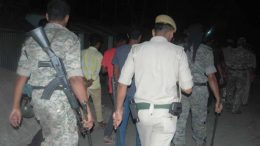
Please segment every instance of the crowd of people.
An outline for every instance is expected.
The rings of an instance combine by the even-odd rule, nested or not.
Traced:
[[[81,51],[78,37],[66,28],[70,9],[67,3],[61,0],[54,0],[49,3],[46,16],[48,21],[44,29],[51,43],[51,48],[63,61],[72,90],[83,107],[85,106],[88,114],[84,116],[83,126],[92,130],[95,120],[92,114],[96,114],[97,125],[104,128],[104,143],[119,146],[125,146],[127,125],[130,115],[130,101],[134,99],[136,109],[138,113],[138,119],[134,123],[136,127],[136,146],[170,146],[171,142],[176,146],[185,146],[185,134],[188,116],[191,112],[193,137],[197,146],[205,146],[207,141],[206,126],[210,93],[215,99],[214,109],[216,113],[221,113],[224,106],[234,114],[242,114],[241,106],[248,104],[251,83],[254,79],[256,66],[256,58],[244,37],[238,38],[236,42],[231,39],[227,39],[223,47],[216,47],[209,41],[205,39],[205,30],[202,24],[191,24],[185,32],[187,36],[181,44],[176,44],[172,41],[177,30],[175,21],[168,15],[158,15],[155,19],[151,40],[142,41],[142,31],[136,27],[126,33],[120,32],[114,38],[114,46],[108,49],[102,54],[100,50],[103,40],[99,34],[90,34],[89,39],[89,47]],[[22,89],[27,82],[34,87],[44,87],[42,88],[33,88],[32,101],[36,118],[40,121],[44,139],[41,145],[63,145],[78,146],[78,138],[76,118],[65,95],[62,90],[56,89],[48,100],[40,98],[49,82],[55,77],[55,72],[52,68],[38,67],[38,62],[50,60],[46,54],[33,39],[29,38],[22,49],[17,71],[18,76],[14,92],[14,99],[12,111],[10,115],[10,122],[12,126],[19,127],[22,119],[20,108]],[[100,72],[108,74],[108,92],[114,107],[113,112],[110,116],[108,122],[104,121],[102,106]],[[177,113],[176,105],[182,104],[182,112]],[[94,109],[90,109],[89,102],[90,97],[93,101]],[[116,132],[116,139],[112,134]]]

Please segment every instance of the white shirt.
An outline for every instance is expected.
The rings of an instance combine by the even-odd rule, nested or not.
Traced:
[[[191,73],[189,68],[188,63],[187,57],[184,51],[183,47],[175,45],[167,41],[167,39],[161,36],[154,36],[150,41],[139,44],[133,46],[123,67],[119,79],[119,83],[127,85],[130,85],[133,75],[135,75],[136,90],[135,97],[135,102],[145,102],[155,104],[167,104],[173,102],[177,97],[177,91],[176,82],[179,81],[182,89],[190,89],[193,85]]]

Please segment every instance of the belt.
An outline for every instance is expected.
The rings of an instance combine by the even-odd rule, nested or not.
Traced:
[[[137,110],[142,110],[151,108],[150,107],[150,103],[140,102],[141,103],[136,103]],[[154,104],[154,109],[170,109],[171,104]]]
[[[239,68],[235,69],[237,68],[232,68],[228,67],[229,70],[236,71],[245,71],[249,69],[247,68]]]
[[[207,86],[207,82],[204,83],[194,82],[194,85],[197,86]]]
[[[31,85],[32,89],[34,90],[38,90],[45,89],[47,87],[45,86],[35,86]],[[63,87],[58,86],[55,90],[63,90]]]

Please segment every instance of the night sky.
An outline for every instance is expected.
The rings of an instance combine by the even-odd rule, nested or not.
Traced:
[[[174,18],[177,24],[178,30],[177,34],[181,32],[190,24],[196,22],[203,23],[206,27],[217,26],[217,34],[221,36],[231,37],[235,38],[241,36],[246,36],[253,44],[256,33],[260,32],[259,26],[260,22],[260,6],[256,4],[256,1],[245,0],[241,1],[233,0],[159,0],[155,1],[149,0],[67,0],[72,7],[71,20],[75,20],[83,22],[94,21],[101,24],[118,25],[116,24],[127,25],[136,25],[148,28],[152,27],[155,16],[162,13],[168,14]],[[44,13],[48,0],[19,0],[22,1],[27,1],[28,5],[30,11],[36,11]]]
[[[67,0],[72,9],[71,14],[71,23],[76,22],[86,23],[94,22],[100,25],[108,25],[112,26],[121,25],[125,25],[130,26],[134,25],[151,30],[156,15],[164,13],[170,15],[175,19],[177,26],[177,31],[176,36],[182,33],[189,24],[198,22],[204,24],[207,29],[215,25],[216,30],[214,36],[220,40],[224,40],[227,38],[231,38],[236,39],[241,36],[245,36],[250,44],[254,47],[255,52],[259,54],[257,48],[260,48],[258,37],[257,37],[260,32],[260,5],[256,5],[256,1],[244,0],[239,1],[237,0],[156,0],[158,1],[150,0]],[[46,6],[49,0],[0,0],[0,15],[5,16],[9,19],[13,17],[21,18],[28,13],[34,13],[45,14]],[[12,23],[14,20],[10,20]]]

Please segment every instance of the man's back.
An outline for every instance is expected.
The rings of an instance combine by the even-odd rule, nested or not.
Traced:
[[[130,51],[132,46],[128,44],[126,44],[121,46],[117,48],[116,49],[116,50],[112,63],[117,66],[119,67],[120,71],[121,71],[124,65],[128,55]],[[129,87],[128,85],[127,95],[132,96],[130,97],[134,96],[136,89],[135,85],[134,80],[133,80],[131,85]]]
[[[251,56],[249,51],[242,47],[238,47],[236,48],[232,48],[228,51],[230,51],[227,57],[226,58],[226,62],[227,66],[231,69],[237,69],[239,70],[244,69],[248,69],[248,68],[253,66],[253,64],[251,64],[250,59]]]
[[[82,51],[82,68],[85,78],[89,80],[91,79],[93,80],[93,84],[89,87],[92,89],[95,89],[100,88],[100,81],[99,74],[101,67],[101,62],[103,57],[102,55],[95,47],[91,46],[87,49]]]
[[[75,34],[74,34],[65,28],[58,24],[48,23],[45,28],[46,34],[51,44],[51,48],[57,56],[62,59],[67,72],[69,77],[72,72],[77,72],[77,74],[81,75],[80,64],[80,57],[79,50],[80,48],[78,39]],[[27,40],[23,49],[23,54],[21,57],[19,64],[18,72],[26,72],[26,74],[30,72],[31,75],[29,80],[29,84],[34,85],[40,86],[44,86],[48,84],[55,76],[56,72],[53,68],[45,67],[38,67],[38,61],[49,61],[49,57],[35,41],[30,38]]]
[[[208,79],[206,75],[207,74],[210,72],[211,73],[216,71],[215,66],[214,68],[214,63],[213,50],[209,46],[202,44],[200,44],[198,49],[196,53],[196,57],[194,63],[192,60],[193,53],[193,49],[190,50],[192,51],[187,51],[186,53],[188,58],[189,64],[193,78],[193,80],[194,82],[203,83],[208,81]]]
[[[135,79],[137,91],[136,90],[135,98],[137,102],[146,102],[159,104],[172,102],[177,95],[176,82],[178,81],[179,71],[183,69],[187,68],[188,64],[183,64],[182,59],[186,59],[186,56],[182,47],[169,43],[165,38],[157,36],[159,37],[153,37],[150,42],[145,42],[139,45],[134,45],[130,53],[132,60],[129,59],[125,62],[133,62],[134,64]],[[182,70],[183,74],[179,76],[181,77],[183,76],[192,77],[185,74],[186,73]],[[148,98],[149,96],[149,101],[143,101],[143,97]]]

